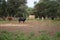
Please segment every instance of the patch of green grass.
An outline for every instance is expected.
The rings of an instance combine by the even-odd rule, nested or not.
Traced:
[[[50,36],[43,34],[41,35],[36,37],[35,40],[51,40],[52,38]]]
[[[34,32],[30,32],[28,36],[28,39],[32,39],[35,35],[35,33]]]
[[[56,36],[53,36],[53,37],[45,33],[46,34],[42,33],[41,35],[35,36],[35,33],[34,32],[30,32],[28,36],[26,36],[23,32],[17,33],[13,33],[5,31],[1,31],[0,34],[0,40],[58,40],[58,37],[60,37],[60,32],[58,32],[54,35]]]
[[[12,40],[12,33],[10,33],[6,31],[1,31],[0,38],[0,40]]]
[[[60,37],[60,32],[56,32],[55,36],[58,37]]]
[[[46,31],[42,30],[44,31],[37,31],[40,33],[46,33]]]

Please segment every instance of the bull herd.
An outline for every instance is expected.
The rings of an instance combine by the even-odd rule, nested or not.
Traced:
[[[27,19],[23,17],[19,17],[18,20],[19,23],[22,22],[24,23],[26,20]],[[14,19],[12,17],[8,17],[7,20],[12,21]]]

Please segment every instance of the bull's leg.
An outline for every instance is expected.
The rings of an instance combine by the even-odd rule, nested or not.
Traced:
[[[20,20],[19,23],[21,22]]]
[[[24,24],[24,21],[23,22]]]
[[[25,22],[24,20],[23,23]]]

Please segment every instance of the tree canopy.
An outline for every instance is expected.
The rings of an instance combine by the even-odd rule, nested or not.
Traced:
[[[60,13],[59,14],[58,11],[60,8],[59,9],[60,5],[57,1],[49,1],[45,0],[45,1],[37,3],[35,6],[35,16],[38,16],[39,18],[44,17],[44,18],[47,17],[54,17],[54,18],[58,16],[58,13],[59,15]]]
[[[24,13],[25,15],[26,4],[26,0],[7,0],[7,2],[4,0],[2,1],[0,1],[0,15],[3,16],[1,15],[6,16],[14,16],[12,17],[17,16],[23,16]]]

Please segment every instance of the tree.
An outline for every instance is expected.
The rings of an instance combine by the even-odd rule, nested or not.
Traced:
[[[36,13],[34,14],[38,15],[39,18],[44,17],[45,19],[46,16],[52,18],[50,19],[54,18],[53,19],[57,16],[57,13],[59,5],[56,1],[47,1],[49,2],[45,1],[47,2],[40,2],[37,4],[35,6]]]
[[[23,17],[23,14],[25,11],[26,4],[25,6],[26,2],[26,0],[8,0],[7,4],[8,6],[8,12],[10,16],[21,16],[22,15]]]
[[[38,2],[47,2],[51,0],[49,0],[41,0]]]
[[[28,15],[33,15],[33,10],[34,12],[33,8],[29,8],[29,7],[25,10],[27,10]]]
[[[10,16],[15,17],[13,16],[18,16],[18,17],[22,15],[23,17],[25,15],[26,9],[25,11],[26,7],[26,0],[7,0],[7,3],[5,0],[1,0],[0,5],[0,16],[6,16],[4,17]]]
[[[6,4],[5,0],[1,0],[0,5],[0,16],[2,17],[6,17],[7,13],[6,15]]]
[[[51,19],[55,20],[53,19],[56,18],[58,13],[57,13],[59,5],[56,1],[52,1],[48,3],[49,8],[48,6],[49,13],[47,15],[51,17]]]
[[[38,15],[39,18],[44,17],[45,18],[47,11],[46,7],[46,3],[44,2],[40,3],[39,2],[36,6],[35,4],[35,9],[37,14],[35,15]]]

